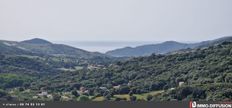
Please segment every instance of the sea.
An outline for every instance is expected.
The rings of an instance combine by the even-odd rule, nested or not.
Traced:
[[[130,42],[124,41],[56,41],[53,43],[62,44],[68,45],[70,46],[81,49],[92,52],[99,52],[104,53],[108,51],[117,49],[127,47],[134,47],[143,45],[154,44],[158,43],[160,42],[146,41],[128,41]]]

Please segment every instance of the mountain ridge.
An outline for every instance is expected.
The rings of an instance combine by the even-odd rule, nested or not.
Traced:
[[[2,52],[9,52],[7,53],[13,52],[10,54],[17,53],[15,54],[20,53],[18,54],[31,53],[40,54],[60,56],[70,56],[80,58],[86,58],[103,57],[110,57],[110,56],[103,54],[95,52],[89,52],[85,50],[77,48],[62,44],[56,44],[43,39],[38,38],[34,38],[32,39],[18,42],[14,41],[10,41],[2,40],[0,41],[2,49],[3,47],[4,49],[5,50],[0,52],[4,53]],[[10,50],[13,49],[15,50]],[[24,53],[21,53],[22,52]]]
[[[148,56],[154,53],[157,54],[164,54],[184,49],[191,48],[191,49],[194,48],[206,47],[212,45],[221,43],[225,41],[232,41],[232,36],[226,36],[228,37],[224,37],[212,40],[204,41],[196,43],[183,43],[175,41],[167,41],[160,43],[156,44],[140,45],[142,46],[132,47],[126,47],[113,50],[109,51],[108,50],[105,54],[116,57],[135,57],[144,56]]]

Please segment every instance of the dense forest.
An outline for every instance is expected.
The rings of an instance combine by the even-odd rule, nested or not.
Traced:
[[[73,56],[62,56],[41,54],[30,52],[19,54],[0,53],[0,100],[18,100],[23,101],[32,100],[55,101],[122,101],[173,101],[196,100],[232,100],[232,94],[231,84],[232,80],[232,42],[225,42],[205,47],[201,47],[193,49],[184,50],[166,54],[153,54],[149,56],[132,58],[118,58],[103,56],[98,56],[90,58],[77,58]]]

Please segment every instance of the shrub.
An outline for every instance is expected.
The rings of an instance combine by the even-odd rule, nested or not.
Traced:
[[[78,100],[79,101],[89,101],[90,100],[88,96],[82,95],[81,95]]]

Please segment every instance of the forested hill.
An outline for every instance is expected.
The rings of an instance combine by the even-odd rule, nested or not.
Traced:
[[[30,53],[47,55],[58,56],[66,56],[70,57],[83,58],[88,59],[96,57],[111,57],[100,53],[94,52],[90,52],[77,48],[61,44],[54,44],[46,40],[35,38],[36,39],[26,40],[21,42],[9,41],[0,41],[0,53],[13,54],[26,54]]]
[[[168,55],[154,55],[147,57],[143,57],[135,58],[131,60],[124,62],[120,62],[115,66],[112,67],[110,71],[117,75],[112,75],[112,77],[119,76],[117,77],[125,80],[122,82],[130,82],[130,85],[135,87],[139,90],[146,91],[150,91],[168,89],[175,88],[175,90],[171,91],[170,94],[167,94],[160,97],[159,100],[167,100],[174,99],[178,100],[189,99],[216,100],[214,99],[221,100],[231,98],[232,95],[226,95],[226,93],[232,93],[232,89],[229,88],[228,84],[231,84],[232,80],[232,42],[223,42],[222,44],[211,46],[207,48],[202,48],[196,49],[189,51],[176,54]],[[179,85],[182,81],[186,87],[180,88]]]
[[[188,44],[172,41],[167,41],[162,43],[156,44],[145,45],[134,47],[135,48],[129,47],[121,48],[106,52],[106,54],[117,57],[135,57],[144,56],[148,56],[154,53],[159,54],[164,54],[169,52],[176,51],[181,49],[192,48],[196,46],[193,44]]]
[[[41,85],[48,90],[55,91],[71,91],[83,87],[87,90],[89,90],[89,94],[88,96],[103,97],[108,100],[115,99],[115,96],[129,94],[130,96],[134,94],[138,99],[141,94],[147,93],[151,93],[155,91],[162,91],[155,95],[150,96],[149,100],[161,101],[162,100],[209,100],[231,100],[232,92],[231,86],[232,78],[232,42],[224,42],[221,44],[211,46],[207,48],[192,49],[194,50],[184,52],[167,55],[153,55],[146,57],[142,57],[134,58],[130,60],[122,62],[118,62],[115,64],[111,64],[110,66],[103,69],[89,70],[85,70],[73,72],[66,72],[58,74],[55,76],[47,77],[40,81]],[[49,82],[50,86],[42,82]]]
[[[60,44],[54,44],[48,41],[41,39],[36,38],[34,39],[28,40],[20,42],[0,40],[0,73],[4,72],[5,73],[11,72],[16,73],[52,73],[62,70],[60,69],[67,70],[75,70],[76,67],[83,68],[88,66],[89,65],[106,65],[110,63],[115,60],[115,59],[109,56],[95,52],[90,52],[80,49]]]
[[[129,95],[131,99],[136,100],[136,98],[141,98],[141,96],[147,96],[146,100],[154,100],[158,101],[165,100],[221,100],[231,100],[232,94],[231,84],[232,82],[232,42],[224,42],[207,47],[198,48],[171,54],[163,55],[153,55],[145,57],[139,57],[106,65],[91,64],[87,61],[81,62],[77,62],[72,58],[64,58],[49,56],[44,57],[42,56],[35,56],[21,55],[17,56],[0,54],[0,70],[1,76],[0,93],[4,93],[6,95],[0,96],[0,99],[10,99],[3,96],[12,96],[19,100],[62,100],[65,95],[65,100],[81,100],[81,97],[85,97],[85,99],[94,99],[102,98],[105,100],[123,100],[119,97],[122,96]],[[44,96],[35,99],[34,96],[38,96],[43,90],[55,97],[51,98]],[[36,72],[41,72],[56,73],[54,74],[33,74]],[[82,63],[88,63],[83,65]]]
[[[144,56],[148,56],[154,53],[157,54],[162,54],[171,53],[171,52],[180,50],[190,48],[194,48],[207,47],[215,44],[219,44],[225,41],[232,41],[232,37],[228,37],[230,36],[226,37],[225,37],[212,40],[195,43],[182,43],[174,41],[168,41],[161,43],[155,44],[145,45],[134,47],[135,48],[129,47],[121,48],[106,52],[106,54],[117,57],[131,57],[131,56],[135,57]]]

